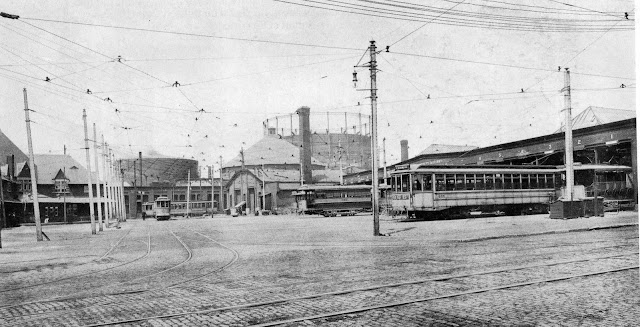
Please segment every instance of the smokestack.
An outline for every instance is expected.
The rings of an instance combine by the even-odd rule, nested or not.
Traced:
[[[401,151],[401,161],[405,161],[408,160],[408,140],[402,140],[400,141]]]
[[[310,108],[305,106],[299,108],[296,112],[299,117],[299,126],[300,134],[302,137],[302,147],[300,151],[300,156],[303,181],[306,183],[312,183],[311,155],[311,142],[310,119]]]
[[[15,156],[13,155],[9,155],[6,160],[8,165],[7,172],[8,177],[11,178],[15,177]]]

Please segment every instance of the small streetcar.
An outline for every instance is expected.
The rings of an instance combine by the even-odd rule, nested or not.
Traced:
[[[168,197],[158,197],[154,202],[153,210],[154,214],[154,217],[158,220],[166,220],[170,219],[171,213],[171,202]]]
[[[347,216],[352,216],[358,213],[363,212],[371,211],[372,207],[371,198],[371,185],[327,186],[303,185],[294,193],[296,200],[298,212],[306,214],[319,214],[327,217],[340,215]]]

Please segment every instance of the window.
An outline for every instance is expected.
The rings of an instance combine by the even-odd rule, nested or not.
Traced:
[[[446,174],[445,176],[446,186],[446,190],[449,191],[455,190],[455,174]]]
[[[402,175],[401,176],[401,192],[409,192],[409,179],[410,175],[406,174]]]
[[[442,174],[437,174],[435,175],[436,181],[436,191],[443,191],[446,189],[445,176]]]
[[[513,189],[522,189],[521,178],[520,174],[513,174]]]
[[[413,182],[412,189],[414,191],[422,191],[422,175],[412,175]]]
[[[89,191],[88,185],[84,185],[83,187],[83,191],[86,195],[87,193],[88,195]]]
[[[54,185],[55,183],[55,193],[68,193],[69,189],[68,188],[68,181],[65,179],[61,179],[59,180],[55,180]]]
[[[476,190],[483,190],[485,189],[484,180],[484,175],[482,174],[476,174],[475,177],[475,184]]]
[[[495,189],[503,189],[503,176],[500,174],[496,174],[495,177]]]
[[[465,180],[466,190],[474,190],[476,189],[475,176],[474,174],[466,174],[465,176]]]
[[[532,189],[536,189],[539,187],[538,176],[540,175],[534,174],[530,174],[530,188]]]
[[[465,175],[463,174],[456,174],[456,184],[455,189],[458,190],[464,190],[465,188]]]
[[[523,189],[528,189],[530,188],[529,175],[530,174],[522,174],[521,177],[522,184],[521,187]]]
[[[492,174],[485,174],[484,177],[484,181],[485,189],[488,190],[493,190],[494,188],[494,175]]]
[[[186,201],[186,195],[184,194],[180,194],[179,196],[179,200],[182,201]]]
[[[422,175],[423,179],[423,190],[427,191],[431,191],[432,189],[432,175],[430,174],[426,175]]]
[[[504,174],[504,189],[513,189],[513,187],[512,174]]]

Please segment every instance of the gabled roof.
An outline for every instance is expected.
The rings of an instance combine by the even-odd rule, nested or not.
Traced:
[[[443,153],[464,152],[479,148],[476,146],[471,146],[463,145],[465,146],[457,145],[434,144],[432,144],[422,151],[419,155],[432,154],[439,153]]]
[[[49,154],[42,154],[38,155],[34,155],[35,159],[37,177],[36,177],[38,184],[52,184],[61,171],[68,180],[70,184],[83,184],[87,183],[87,170],[78,162],[69,155]],[[22,178],[30,178],[29,167],[26,162],[18,176]],[[92,173],[92,182],[95,182],[96,174]]]
[[[15,162],[20,162],[28,160],[28,157],[0,130],[0,164],[7,164],[6,157],[11,155],[15,155]]]
[[[600,125],[623,120],[634,118],[637,116],[634,110],[627,110],[608,108],[589,106],[579,114],[572,118],[572,130]],[[554,133],[559,133],[564,131],[564,126],[563,126]]]
[[[54,181],[57,180],[63,180],[67,179],[67,178],[62,169],[61,168],[53,179]]]
[[[245,166],[282,164],[300,164],[300,149],[294,145],[285,140],[281,139],[276,136],[266,136],[244,151]],[[233,159],[225,164],[224,167],[238,167],[242,165],[240,154]],[[323,164],[314,158],[312,158],[312,165],[321,165]]]

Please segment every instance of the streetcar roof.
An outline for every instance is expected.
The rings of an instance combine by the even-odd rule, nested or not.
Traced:
[[[156,199],[155,201],[157,202],[158,201],[169,201],[169,198],[167,197],[162,196],[157,198]]]
[[[301,191],[318,191],[341,190],[371,190],[372,185],[317,185],[319,186],[311,185],[303,185],[296,190]]]

